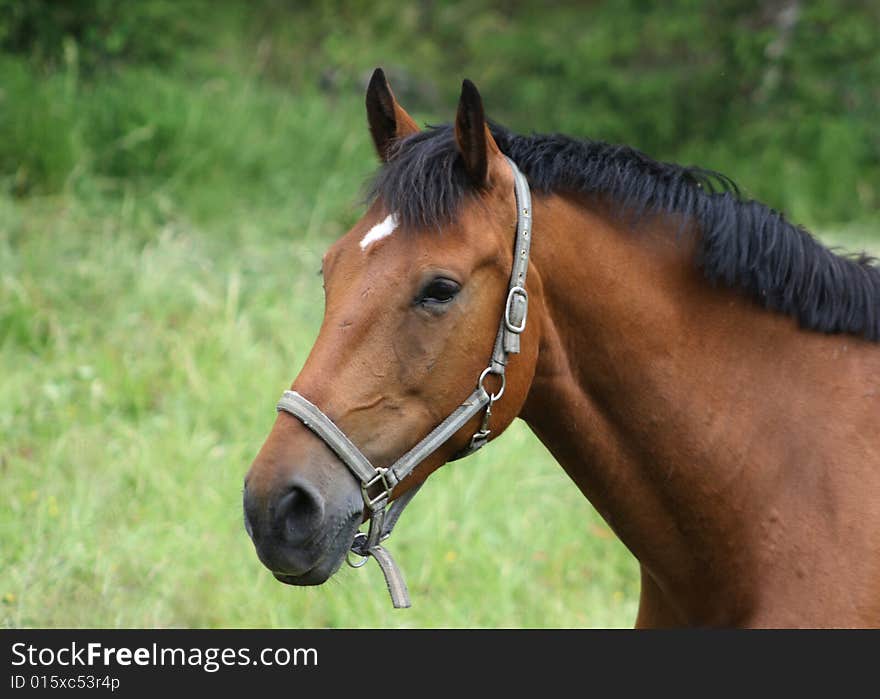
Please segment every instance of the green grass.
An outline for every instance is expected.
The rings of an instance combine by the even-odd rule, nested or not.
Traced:
[[[323,305],[317,272],[323,249],[358,217],[362,183],[374,166],[359,95],[346,99],[264,85],[243,73],[205,81],[151,71],[125,71],[93,85],[78,85],[75,74],[56,74],[35,82],[21,63],[0,60],[0,174],[0,409],[0,626],[24,627],[628,627],[634,622],[638,597],[637,564],[527,428],[519,422],[487,450],[440,470],[407,511],[391,545],[407,577],[414,605],[408,611],[392,611],[380,572],[373,563],[358,571],[344,567],[328,585],[306,589],[283,586],[259,563],[241,524],[241,480],[272,424],[276,398],[297,373],[317,333]],[[871,247],[868,227],[829,231],[829,241],[855,247]]]

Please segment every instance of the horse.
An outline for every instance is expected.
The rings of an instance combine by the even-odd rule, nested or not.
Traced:
[[[398,570],[382,544],[405,503],[436,469],[496,438],[517,417],[525,421],[640,564],[640,590],[635,627],[880,627],[880,269],[873,258],[833,251],[780,213],[741,194],[731,179],[710,170],[659,162],[632,148],[559,135],[518,135],[487,119],[475,84],[464,80],[454,124],[420,128],[397,101],[381,69],[375,70],[366,92],[367,122],[381,165],[371,182],[365,215],[323,257],[325,313],[316,341],[300,373],[279,403],[274,425],[246,475],[243,496],[245,525],[261,561],[279,581],[293,585],[319,585],[334,574],[351,551],[378,559],[398,607],[409,604]]]

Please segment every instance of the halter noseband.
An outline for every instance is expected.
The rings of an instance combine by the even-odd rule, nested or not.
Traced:
[[[410,607],[407,587],[400,571],[390,554],[379,544],[388,538],[401,513],[421,486],[412,488],[389,504],[394,488],[421,463],[443,445],[473,417],[483,411],[482,422],[466,448],[456,454],[452,460],[462,458],[476,451],[488,441],[490,433],[489,424],[493,405],[504,393],[508,355],[520,352],[520,335],[526,327],[528,296],[525,287],[531,239],[531,200],[528,182],[512,160],[507,159],[514,174],[517,211],[516,235],[512,270],[503,313],[489,365],[480,373],[476,388],[466,400],[424,438],[387,468],[377,468],[319,408],[295,391],[285,391],[276,406],[276,411],[284,411],[294,416],[327,444],[360,482],[365,507],[371,512],[368,533],[359,532],[352,543],[351,552],[363,557],[361,561],[349,565],[361,567],[371,555],[380,565],[395,608]],[[501,386],[496,393],[488,392],[484,386],[485,379],[490,374],[501,378]]]

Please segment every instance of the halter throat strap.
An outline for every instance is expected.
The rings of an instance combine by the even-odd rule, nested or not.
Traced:
[[[394,608],[410,607],[410,600],[402,574],[390,554],[379,544],[389,536],[400,515],[420,486],[413,487],[392,502],[392,493],[397,485],[479,413],[483,412],[483,421],[466,448],[457,453],[452,459],[464,458],[486,444],[491,433],[489,426],[493,404],[502,397],[505,386],[505,374],[509,355],[520,352],[520,336],[525,329],[528,309],[528,296],[525,287],[531,241],[531,197],[527,180],[511,159],[507,158],[513,172],[517,211],[517,220],[512,269],[503,311],[489,364],[479,377],[475,389],[468,398],[426,436],[387,468],[376,467],[332,420],[315,405],[296,391],[285,391],[276,406],[276,411],[289,413],[324,441],[360,482],[365,507],[370,513],[370,524],[367,534],[358,533],[350,550],[364,558],[352,567],[359,567],[372,555],[382,569]],[[501,387],[493,394],[483,386],[488,375],[500,377]]]

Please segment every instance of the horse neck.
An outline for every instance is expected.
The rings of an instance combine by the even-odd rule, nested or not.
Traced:
[[[533,255],[540,322],[541,347],[533,385],[521,414],[604,518],[666,593],[687,599],[698,585],[722,593],[737,562],[746,571],[751,564],[741,522],[756,508],[767,505],[756,483],[774,479],[773,459],[756,454],[756,445],[767,445],[766,429],[778,419],[773,401],[758,395],[793,377],[785,375],[786,358],[793,351],[791,319],[761,311],[729,290],[712,288],[693,264],[695,235],[682,233],[676,220],[646,219],[635,230],[568,197],[536,198]],[[730,405],[762,406],[749,411],[731,411]],[[763,337],[760,346],[743,338]],[[748,367],[748,383],[739,367]],[[755,460],[765,464],[757,474]]]

